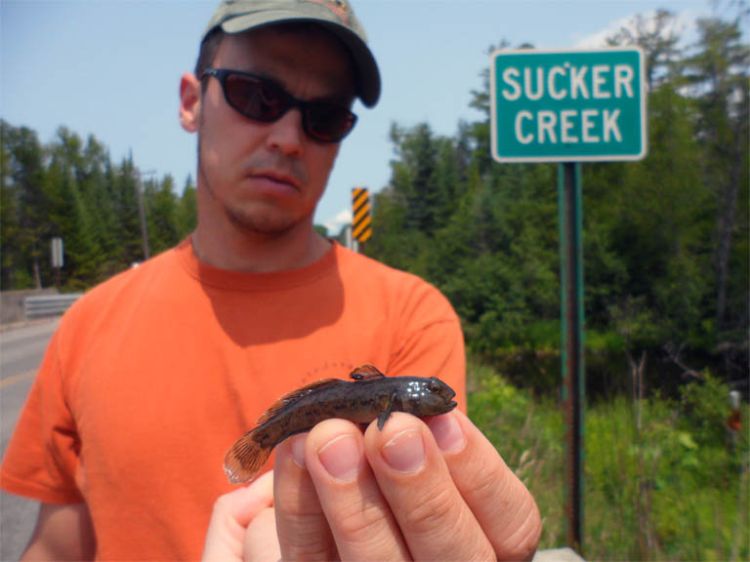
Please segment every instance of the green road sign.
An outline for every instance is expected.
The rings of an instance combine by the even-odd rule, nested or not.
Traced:
[[[495,51],[491,58],[492,155],[498,162],[605,161],[642,159],[646,154],[646,99],[644,59],[642,51],[636,48],[613,48],[587,51]]]

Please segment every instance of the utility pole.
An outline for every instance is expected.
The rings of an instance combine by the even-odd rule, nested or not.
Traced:
[[[146,217],[143,192],[144,194],[143,176],[152,176],[156,174],[156,170],[148,170],[142,172],[138,170],[138,176],[136,184],[136,191],[140,224],[141,234],[142,239],[143,257],[144,261],[150,258],[150,250]]]

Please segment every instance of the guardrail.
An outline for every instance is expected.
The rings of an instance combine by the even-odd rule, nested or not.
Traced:
[[[65,312],[83,293],[68,293],[70,294],[54,295],[31,296],[24,299],[24,309],[26,318],[36,318],[59,315]]]

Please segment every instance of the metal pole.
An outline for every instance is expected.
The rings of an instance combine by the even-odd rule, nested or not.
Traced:
[[[562,397],[566,420],[565,506],[567,544],[582,554],[584,509],[583,496],[583,466],[584,462],[583,443],[583,410],[585,395],[585,385],[583,343],[584,311],[583,306],[582,214],[581,179],[581,163],[565,162],[558,166],[558,182],[561,270],[561,316],[562,332],[561,345]]]

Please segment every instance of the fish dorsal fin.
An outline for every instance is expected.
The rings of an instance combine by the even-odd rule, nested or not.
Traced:
[[[356,368],[351,372],[349,376],[356,381],[362,381],[375,379],[380,378],[384,378],[384,374],[374,366],[369,364],[365,364]]]
[[[265,411],[256,422],[257,426],[263,424],[275,415],[283,408],[298,401],[312,392],[319,389],[343,382],[339,379],[330,378],[319,380],[294,390],[282,396]]]

